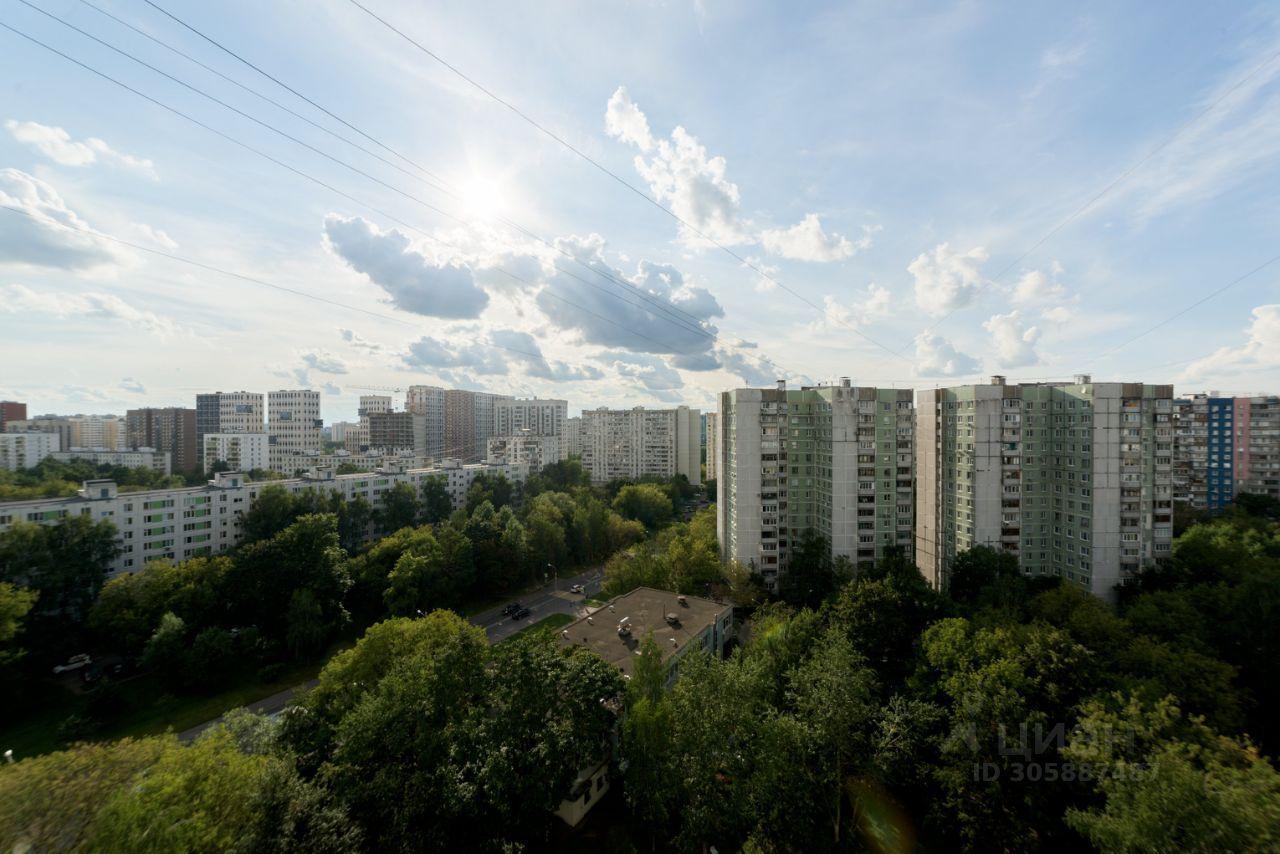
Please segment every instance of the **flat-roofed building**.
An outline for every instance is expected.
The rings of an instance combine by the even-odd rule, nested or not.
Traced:
[[[726,642],[734,636],[733,610],[732,605],[694,596],[688,596],[647,587],[639,587],[610,601],[604,606],[566,626],[558,636],[560,646],[581,646],[591,650],[608,662],[619,668],[627,679],[634,675],[636,657],[642,641],[651,633],[658,646],[667,669],[668,685],[678,678],[678,661],[692,650],[704,650],[715,656],[722,656]]]
[[[227,470],[247,472],[255,470],[266,470],[270,468],[269,440],[267,433],[212,433],[205,436],[203,463],[204,471],[210,472],[216,463],[225,463]]]
[[[622,410],[603,408],[582,411],[580,437],[582,463],[593,483],[602,484],[616,479],[636,480],[648,476],[668,478],[682,473],[693,484],[701,484],[701,420],[699,410],[682,406],[668,409],[647,409],[641,406]]]
[[[150,448],[169,453],[173,470],[184,472],[194,472],[201,464],[201,456],[197,440],[197,411],[191,408],[173,407],[155,408],[128,409],[125,420],[126,424],[127,446],[134,449]]]
[[[0,470],[16,471],[33,467],[41,461],[60,450],[60,435],[54,432],[0,432]]]
[[[374,472],[338,475],[330,469],[308,471],[307,476],[277,480],[249,481],[243,472],[219,472],[205,486],[120,492],[114,480],[87,480],[76,497],[0,502],[0,534],[19,521],[51,525],[68,516],[85,516],[95,521],[108,520],[116,527],[119,553],[108,570],[111,575],[138,570],[149,560],[181,561],[198,556],[219,553],[238,544],[241,536],[241,518],[265,487],[281,488],[293,494],[309,491],[336,494],[348,502],[361,497],[377,509],[385,494],[401,482],[410,485],[418,495],[426,478],[441,477],[455,509],[464,505],[469,488],[479,474],[500,474],[519,486],[527,477],[526,466],[497,463],[463,464],[457,461],[447,461],[426,468],[407,468],[396,464]]]
[[[113,450],[76,448],[51,453],[49,457],[62,462],[69,462],[79,460],[85,461],[98,465],[122,466],[128,468],[147,468],[167,476],[172,473],[172,459],[169,452],[152,448],[143,447],[117,451]]]

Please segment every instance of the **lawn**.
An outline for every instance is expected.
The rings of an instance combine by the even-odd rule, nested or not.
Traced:
[[[503,643],[517,637],[535,634],[541,634],[549,637],[554,635],[555,631],[571,623],[576,619],[573,615],[562,613],[555,613],[547,616],[511,635],[498,642]]]

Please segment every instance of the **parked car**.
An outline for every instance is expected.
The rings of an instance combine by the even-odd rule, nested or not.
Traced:
[[[510,616],[524,607],[518,602],[512,602],[503,607],[502,612],[503,616]]]
[[[530,616],[532,612],[527,608],[522,607],[511,614],[512,620],[517,621],[522,620]]]
[[[58,665],[53,668],[53,674],[59,674],[77,670],[86,666],[92,663],[91,655],[85,654],[80,654],[71,657],[66,664]]]
[[[91,684],[100,680],[104,674],[103,670],[98,664],[90,664],[81,670],[81,676],[83,681],[87,684]]]
[[[571,593],[578,594],[584,594],[585,590],[583,584],[575,584],[571,585],[569,589]]]

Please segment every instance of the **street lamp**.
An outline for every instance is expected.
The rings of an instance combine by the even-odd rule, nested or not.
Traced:
[[[557,589],[555,587],[557,579],[555,566],[547,562],[546,567],[549,572],[551,578],[551,582],[553,586],[553,593]],[[547,576],[544,572],[544,583]]]

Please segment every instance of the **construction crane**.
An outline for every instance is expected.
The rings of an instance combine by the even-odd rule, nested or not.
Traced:
[[[388,385],[348,385],[348,388],[354,388],[362,392],[389,392],[395,394],[403,394],[407,390],[402,388],[393,388]]]

